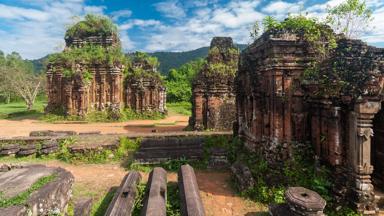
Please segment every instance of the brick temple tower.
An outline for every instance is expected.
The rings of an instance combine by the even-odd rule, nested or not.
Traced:
[[[235,95],[233,86],[234,82],[234,78],[236,74],[238,65],[239,52],[238,48],[234,46],[232,38],[226,37],[215,37],[211,42],[208,56],[202,70],[198,74],[193,84],[192,94],[192,116],[190,119],[190,126],[196,130],[204,130],[208,129],[217,130],[231,130],[233,122],[235,121]]]

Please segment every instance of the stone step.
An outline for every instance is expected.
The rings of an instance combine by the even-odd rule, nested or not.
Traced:
[[[176,151],[185,150],[191,150],[191,149],[195,150],[199,150],[203,149],[199,146],[176,146],[178,147],[170,146],[162,147],[164,146],[159,146],[157,147],[152,147],[140,148],[139,151],[141,152],[145,152],[162,151],[171,151],[178,150]]]
[[[203,151],[201,150],[190,150],[186,151],[173,151],[151,152],[140,152],[140,151],[135,153],[135,159],[140,159],[159,158],[175,158],[180,157],[178,158],[184,157],[189,158],[187,157],[196,156],[201,156],[203,155]]]
[[[172,158],[168,157],[166,158],[155,158],[139,159],[135,159],[134,163],[135,162],[137,164],[158,164],[166,162],[173,159],[178,159],[178,157]],[[201,157],[191,156],[192,157],[188,157],[189,162],[190,161],[194,161],[201,160]]]
[[[141,142],[141,147],[148,147],[167,146],[183,146],[198,145],[202,146],[202,145],[204,142],[204,138],[198,137],[185,138],[181,139],[176,137],[166,137],[168,138],[158,139],[153,139],[149,138],[145,139]]]

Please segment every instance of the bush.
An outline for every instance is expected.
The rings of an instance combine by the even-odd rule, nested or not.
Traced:
[[[140,146],[141,141],[140,139],[132,140],[125,137],[121,137],[117,149],[113,151],[108,149],[100,148],[102,149],[95,149],[80,153],[74,153],[70,152],[69,147],[74,144],[76,140],[72,138],[61,140],[60,145],[59,151],[56,155],[56,158],[62,161],[69,163],[103,163],[107,162],[123,160],[125,159],[129,162],[131,162],[134,152],[137,151]]]
[[[73,25],[68,27],[67,32],[66,30],[65,38],[71,38],[76,37],[81,38],[91,36],[107,36],[116,35],[118,34],[118,30],[117,26],[113,23],[111,19],[105,16],[90,14],[85,15],[85,19]]]
[[[332,179],[329,168],[321,165],[315,161],[315,155],[311,145],[309,144],[292,143],[292,157],[283,163],[283,167],[279,170],[267,163],[261,154],[255,153],[251,154],[238,145],[241,149],[235,151],[239,153],[236,158],[236,160],[241,161],[249,167],[256,184],[253,188],[241,192],[242,195],[263,203],[284,203],[284,194],[287,187],[292,186],[301,186],[317,192],[321,196],[327,201],[326,211],[327,215],[338,216],[346,216],[344,215],[355,216],[359,215],[346,206],[339,210],[335,210],[336,206],[336,202],[333,198],[331,189],[332,187]]]
[[[198,73],[202,68],[205,62],[206,61],[202,59],[197,59],[199,60],[192,61],[183,65],[177,69],[171,69],[167,78],[166,77],[167,97],[167,102],[173,103],[178,102],[190,102],[192,95],[192,83]]]

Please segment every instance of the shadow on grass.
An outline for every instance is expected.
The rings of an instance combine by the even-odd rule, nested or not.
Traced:
[[[7,115],[4,115],[4,119],[10,120],[14,120],[31,119],[37,119],[44,115],[41,111],[33,110],[29,110],[31,111],[23,111],[11,113]]]
[[[99,202],[94,204],[93,209],[93,214],[91,215],[98,216],[104,216],[112,200],[114,195],[118,188],[119,187],[111,187],[109,191],[107,193]]]

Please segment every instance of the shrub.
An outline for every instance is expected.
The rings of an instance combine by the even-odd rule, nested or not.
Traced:
[[[81,38],[91,36],[106,36],[117,35],[118,33],[118,29],[116,25],[114,24],[110,18],[101,15],[87,14],[83,20],[68,27],[67,32],[66,30],[65,38],[70,38],[77,37]]]

